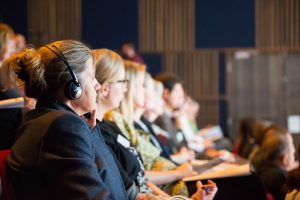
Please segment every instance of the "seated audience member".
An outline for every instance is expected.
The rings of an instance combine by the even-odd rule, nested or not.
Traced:
[[[189,96],[186,96],[185,99],[185,101],[182,107],[181,111],[184,115],[185,116],[184,123],[187,123],[189,129],[191,129],[190,131],[195,134],[196,133],[200,130],[199,129],[197,123],[197,119],[200,107],[199,103],[197,102]]]
[[[271,122],[259,121],[257,120],[255,124],[254,139],[254,146],[248,158],[256,171],[259,171],[261,164],[263,164],[264,160],[263,159],[263,153],[261,148],[262,144],[267,136],[270,134],[274,133],[274,131],[272,132],[268,132],[269,130],[274,129],[282,129],[276,125],[269,123]],[[285,131],[280,131],[283,132]]]
[[[143,59],[136,50],[135,45],[133,43],[129,42],[125,42],[122,46],[122,53],[125,59],[136,62],[142,64],[144,64],[144,60]]]
[[[153,95],[155,98],[152,97],[152,101],[147,101],[146,105],[145,103],[146,108],[145,112],[143,114],[143,119],[145,119],[149,122],[150,122],[151,127],[159,140],[160,144],[162,144],[162,146],[167,146],[170,135],[164,130],[158,126],[154,123],[158,116],[162,115],[163,113],[163,108],[164,102],[162,98],[163,88],[162,83],[151,78],[151,80],[154,86],[154,93]],[[145,84],[146,88],[146,90],[149,85],[150,84]],[[169,155],[172,153],[169,151],[167,151],[167,154]]]
[[[119,129],[114,123],[104,120],[103,119],[105,113],[113,109],[118,108],[121,101],[124,97],[127,87],[128,81],[125,77],[125,71],[122,59],[119,55],[112,51],[105,49],[99,49],[92,52],[96,69],[95,76],[101,85],[101,89],[98,93],[98,101],[97,123],[100,129],[104,139],[107,145],[113,154],[119,169],[125,171],[126,176],[122,176],[126,190],[128,190],[135,183],[138,187],[138,191],[142,193],[148,193],[152,192],[148,182],[145,176],[144,169],[141,159],[134,147],[131,146],[129,141],[124,137]],[[156,188],[155,193],[160,194],[164,193],[160,189]]]
[[[285,200],[296,200],[300,199],[300,167],[299,164],[297,168],[290,171],[289,171],[287,180],[285,185],[285,189],[287,194],[286,195]],[[300,155],[300,142],[298,145],[298,159]]]
[[[178,111],[178,112],[175,116],[177,126],[182,132],[183,133],[187,143],[187,146],[191,149],[199,153],[203,152],[206,148],[214,148],[214,146],[213,141],[205,139],[200,135],[198,133],[198,129],[195,123],[198,111],[194,109],[197,109],[191,97],[187,96],[186,96],[183,104]],[[194,124],[193,128],[192,125],[191,127],[190,121],[191,117]]]
[[[248,159],[249,156],[253,149],[255,144],[253,143],[255,142],[254,137],[255,128],[256,124],[256,120],[253,118],[244,118],[240,120],[239,125],[237,137],[235,143],[234,142],[233,152],[238,155],[244,158]]]
[[[168,143],[165,146],[165,148],[174,153],[181,150],[181,148],[185,148],[188,147],[196,152],[197,152],[197,158],[201,157],[209,158],[218,156],[224,153],[216,151],[219,149],[223,149],[224,146],[227,149],[231,149],[231,144],[229,140],[225,138],[220,139],[215,141],[204,140],[202,136],[197,133],[193,133],[193,129],[189,125],[185,123],[187,119],[184,108],[185,102],[185,96],[183,87],[178,77],[170,74],[159,74],[155,79],[163,83],[164,88],[162,96],[165,103],[164,106],[164,110],[163,114],[158,117],[155,121],[156,124],[164,130],[170,135]],[[185,125],[189,126],[187,130]],[[218,149],[214,148],[218,146]]]
[[[165,131],[161,129],[153,123],[158,116],[162,114],[163,110],[163,102],[161,94],[163,89],[161,83],[153,80],[150,74],[146,73],[145,82],[144,84],[145,88],[145,100],[144,105],[137,104],[138,109],[143,110],[143,116],[139,118],[139,115],[135,120],[135,128],[150,133],[150,140],[152,144],[161,149],[163,154],[160,154],[164,157],[169,158],[177,164],[181,164],[189,161],[195,159],[195,153],[187,148],[183,148],[178,152],[171,154],[165,148],[165,143],[161,143],[161,141],[166,141],[170,139],[168,133],[161,135]],[[155,84],[160,84],[160,92],[156,91]]]
[[[26,44],[26,40],[24,36],[25,35],[20,34],[16,34],[15,37],[15,47],[17,52],[23,50],[25,48]]]
[[[1,132],[0,137],[0,149],[10,149],[16,139],[16,132],[21,122],[23,114],[23,109],[20,107],[13,108],[0,108],[0,128]],[[15,51],[15,44],[14,39],[15,35],[13,29],[8,25],[0,22],[0,69],[3,62],[9,58],[11,54]],[[0,101],[5,100],[19,98],[23,96],[22,92],[16,87],[8,89],[5,92],[2,83],[2,78],[0,78]]]
[[[263,120],[256,120],[254,127],[254,136],[253,134],[254,142],[254,146],[251,152],[248,157],[248,158],[251,162],[253,158],[255,158],[257,153],[259,153],[260,149],[261,146],[263,142],[265,137],[265,134],[269,128],[270,130],[274,124],[272,122]]]
[[[15,50],[15,39],[14,41],[15,34],[13,30],[9,25],[2,23],[0,23],[0,67],[6,59],[8,59]]]
[[[183,104],[180,108],[176,118],[177,126],[183,133],[190,149],[192,149],[198,152],[201,152],[205,150],[209,150],[213,151],[213,149],[220,150],[231,150],[232,146],[231,141],[227,138],[223,136],[223,133],[219,134],[218,131],[222,131],[220,127],[216,125],[209,125],[200,130],[197,125],[197,119],[199,112],[200,105],[190,96],[186,96]]]
[[[115,124],[109,121],[103,120],[104,114],[109,111],[118,107],[124,96],[128,88],[128,80],[126,79],[124,65],[120,56],[114,52],[106,49],[93,50],[93,54],[96,71],[95,75],[101,86],[98,95],[97,123],[101,129],[101,133],[105,141],[113,155],[120,171],[125,171],[125,176],[123,172],[123,180],[126,189],[131,188],[132,183],[136,185],[141,193],[153,193],[158,195],[169,196],[162,191],[152,183],[148,181],[145,175],[145,170],[142,163],[142,160],[136,150],[127,138]],[[161,171],[160,176],[169,179],[167,174]],[[173,176],[178,173],[182,173],[178,168],[173,172]]]
[[[261,179],[263,184],[268,192],[277,200],[284,200],[285,194],[283,186],[287,179],[288,171],[289,168],[294,165],[295,157],[294,158],[295,149],[293,144],[293,140],[291,134],[287,132],[288,131],[284,129],[279,127],[278,128],[268,129],[266,137],[263,142],[261,147],[263,158],[263,162],[260,167],[258,173]]]
[[[13,190],[17,199],[127,199],[121,177],[113,158],[103,140],[100,136],[93,120],[89,121],[89,124],[80,117],[85,113],[94,111],[97,105],[96,103],[97,91],[101,88],[94,76],[93,65],[90,49],[80,42],[69,40],[53,42],[36,50],[27,48],[20,52],[15,54],[4,63],[1,69],[1,78],[8,77],[14,77],[24,84],[26,96],[38,99],[36,108],[26,114],[18,132],[21,136],[14,145],[7,161],[9,178],[12,182]],[[6,88],[17,83],[8,79],[4,79]]]
[[[187,145],[184,136],[180,130],[176,126],[175,115],[176,111],[180,109],[184,102],[184,92],[182,84],[179,79],[175,76],[170,74],[160,74],[155,77],[155,79],[163,84],[164,88],[162,96],[165,103],[164,106],[164,110],[163,114],[156,119],[155,123],[164,130],[170,135],[170,139],[168,144],[164,147],[173,153],[175,153],[183,147]]]

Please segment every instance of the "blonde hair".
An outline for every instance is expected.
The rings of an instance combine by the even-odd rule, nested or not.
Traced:
[[[133,126],[134,118],[133,120],[134,112],[134,95],[136,82],[139,76],[140,77],[145,77],[146,67],[144,64],[140,64],[136,62],[125,60],[124,63],[126,75],[129,81],[127,92],[125,95],[125,97],[121,103],[119,108],[119,112],[126,118],[129,124]]]
[[[22,52],[16,53],[4,62],[1,68],[0,75],[0,79],[5,89],[16,87],[19,84],[25,84],[25,92],[26,96],[38,99],[49,100],[58,100],[58,93],[71,78],[71,75],[63,61],[55,54],[50,50],[44,46],[37,50],[33,48],[25,48]],[[66,40],[62,41],[57,41],[48,45],[51,46],[55,45],[64,55],[75,73],[80,80],[80,75],[84,69],[84,65],[89,58],[91,58],[91,53],[90,49],[80,42],[72,40]]]
[[[14,39],[15,35],[15,34],[12,28],[8,25],[4,23],[0,23],[0,60],[2,60],[2,57],[4,53],[5,49],[6,46],[9,40]]]
[[[152,86],[154,87],[154,80],[151,75],[147,72],[145,74],[145,80],[144,84],[145,88],[148,88]]]
[[[94,60],[95,72],[95,76],[99,83],[102,84],[106,82],[115,81],[118,77],[122,69],[124,69],[124,64],[122,58],[118,54],[111,50],[107,49],[98,49],[92,51],[92,55]]]

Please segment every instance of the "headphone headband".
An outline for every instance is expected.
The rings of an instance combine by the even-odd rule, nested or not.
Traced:
[[[56,47],[58,46],[52,45],[51,44],[51,48],[49,45],[45,45],[45,47],[52,51],[56,56],[62,60],[67,67],[68,71],[69,71],[71,76],[73,80],[76,84],[80,84],[79,83],[78,79],[73,70],[69,64],[63,53]],[[52,48],[54,48],[58,51],[56,51]]]
[[[66,97],[72,100],[79,99],[82,94],[82,89],[81,84],[80,84],[76,75],[71,67],[68,62],[63,53],[54,45],[50,46],[48,45],[44,46],[47,48],[55,54],[58,58],[62,60],[67,67],[68,70],[72,78],[71,80],[67,81],[64,87],[64,92]]]

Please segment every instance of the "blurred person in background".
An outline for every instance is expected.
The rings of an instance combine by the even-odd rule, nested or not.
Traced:
[[[125,59],[136,62],[142,64],[144,64],[144,61],[142,57],[137,51],[135,45],[131,42],[125,42],[122,46],[122,54]]]

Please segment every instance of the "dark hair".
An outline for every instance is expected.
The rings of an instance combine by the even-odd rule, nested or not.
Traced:
[[[44,46],[37,50],[33,48],[27,48],[20,52],[15,54],[4,62],[1,68],[0,79],[3,83],[4,89],[9,89],[21,84],[25,84],[25,92],[26,96],[42,100],[58,100],[58,93],[72,77],[63,61],[59,58],[50,50]],[[80,42],[72,40],[66,40],[62,41],[57,41],[48,45],[55,45],[64,55],[75,73],[80,80],[80,74],[84,69],[84,65],[89,58],[91,58],[91,52],[89,48]]]
[[[249,137],[253,137],[255,129],[255,125],[256,121],[255,119],[250,117],[246,117],[246,118],[241,119],[239,125],[239,132],[238,132],[241,137],[245,137],[245,139]]]
[[[122,47],[126,45],[127,46],[133,49],[135,49],[135,46],[133,42],[129,41],[125,41],[122,45]]]
[[[247,118],[242,118],[239,123],[238,133],[238,137],[239,137],[241,142],[240,147],[238,150],[238,154],[242,156],[247,157],[249,156],[251,150],[253,149],[253,146],[249,146],[254,142],[254,135],[256,127],[256,121],[255,119],[250,117],[245,117]],[[245,152],[245,151],[249,151],[249,152]]]
[[[170,92],[174,89],[175,85],[179,83],[180,84],[182,84],[181,80],[175,75],[166,73],[162,73],[160,74],[159,74],[155,76],[155,80],[159,81],[163,84],[164,88],[170,91]]]

